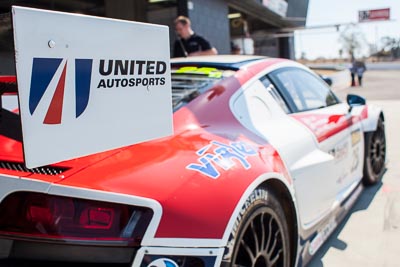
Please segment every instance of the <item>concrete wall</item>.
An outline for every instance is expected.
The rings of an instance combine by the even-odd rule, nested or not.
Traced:
[[[121,19],[126,20],[130,20],[143,22],[147,22],[147,0],[134,0],[136,1],[128,0],[120,0],[116,1],[110,0],[105,0],[104,5],[105,3],[105,13],[106,17]]]
[[[147,21],[150,23],[165,25],[169,27],[170,49],[171,57],[173,54],[173,45],[176,39],[176,35],[175,30],[174,21],[177,16],[177,8],[175,7],[169,7],[171,8],[167,8],[151,11],[150,10],[147,14]]]
[[[219,54],[230,54],[230,37],[229,20],[227,19],[228,11],[228,6],[225,0],[192,0],[188,2],[188,16],[192,23],[193,30],[198,34],[204,37],[218,50]]]

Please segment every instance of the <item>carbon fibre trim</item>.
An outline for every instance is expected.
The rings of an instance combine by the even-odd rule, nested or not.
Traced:
[[[24,163],[8,161],[5,161],[1,160],[0,163],[0,169],[4,169],[9,170],[22,172],[27,173],[32,173],[37,174],[48,175],[52,176],[59,175],[68,170],[70,169],[66,167],[42,166],[44,167],[42,167],[34,168],[30,169],[26,167]]]

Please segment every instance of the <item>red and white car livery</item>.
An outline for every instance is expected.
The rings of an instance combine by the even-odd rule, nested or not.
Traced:
[[[304,266],[339,223],[361,192],[363,184],[371,184],[380,180],[385,167],[385,147],[384,116],[380,109],[366,104],[364,99],[350,94],[347,103],[342,103],[322,80],[307,68],[295,62],[283,59],[242,56],[215,56],[172,60],[172,73],[174,134],[172,136],[34,169],[24,168],[21,140],[3,124],[11,121],[17,113],[3,108],[0,138],[0,242],[0,263],[13,264],[30,261],[120,263],[132,266],[283,266]],[[3,93],[13,91],[15,80],[11,77],[2,77],[0,87]]]

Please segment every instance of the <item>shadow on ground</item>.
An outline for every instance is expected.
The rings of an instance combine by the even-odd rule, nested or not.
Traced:
[[[347,247],[347,243],[339,239],[339,236],[346,224],[353,214],[359,211],[367,210],[375,197],[377,193],[381,188],[383,184],[381,179],[380,182],[372,186],[364,187],[363,191],[358,199],[350,211],[346,216],[344,220],[340,223],[338,227],[332,234],[325,243],[318,251],[314,256],[307,266],[308,267],[324,267],[322,260],[327,252],[332,248],[340,250],[345,250]]]

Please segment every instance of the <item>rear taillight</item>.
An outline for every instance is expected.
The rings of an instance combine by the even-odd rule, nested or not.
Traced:
[[[125,245],[134,246],[139,244],[150,221],[152,216],[152,210],[147,208],[131,206],[121,204],[57,196],[28,192],[18,192],[10,195],[4,199],[0,205],[0,235],[10,235],[19,237],[36,238],[55,240],[66,242],[73,242],[92,241],[96,244],[115,242],[116,245]]]

